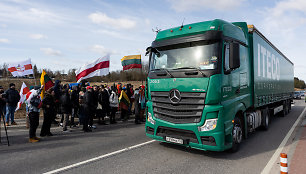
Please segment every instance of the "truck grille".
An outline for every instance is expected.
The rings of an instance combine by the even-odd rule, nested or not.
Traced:
[[[179,139],[189,140],[189,142],[198,143],[198,140],[196,134],[192,131],[188,130],[184,130],[180,129],[166,127],[160,126],[157,129],[156,135],[159,136],[163,137],[168,136],[175,138],[181,138]]]
[[[172,104],[169,98],[169,92],[151,92],[151,96],[153,104],[153,108],[154,116],[159,119],[173,123],[196,123],[200,122],[204,106],[205,99],[206,93],[181,92],[181,101],[177,104]]]

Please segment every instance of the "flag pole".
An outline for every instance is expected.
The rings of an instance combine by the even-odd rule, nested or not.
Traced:
[[[33,70],[33,74],[35,85],[36,86],[37,86],[35,73],[34,68]]]
[[[141,75],[142,79],[141,77],[142,83],[143,86],[143,70],[142,61],[141,64]],[[141,53],[140,56],[141,57]],[[141,60],[142,60],[143,59],[141,59]]]
[[[35,74],[34,67],[33,69],[33,74],[35,86],[37,86]],[[31,66],[32,64],[31,58],[30,57]]]

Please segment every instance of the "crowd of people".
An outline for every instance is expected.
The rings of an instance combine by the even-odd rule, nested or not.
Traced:
[[[146,105],[145,92],[145,88],[143,85],[138,87],[135,90],[132,84],[122,85],[121,83],[115,84],[111,86],[105,85],[100,86],[96,85],[90,86],[89,83],[84,82],[75,85],[63,84],[57,79],[54,86],[45,91],[43,100],[40,95],[45,86],[35,86],[27,95],[26,106],[27,124],[27,128],[29,128],[29,142],[37,142],[41,139],[36,136],[36,131],[39,124],[39,120],[40,110],[43,109],[43,123],[41,128],[40,137],[53,136],[50,130],[52,123],[57,124],[62,127],[65,132],[74,127],[82,127],[83,132],[93,132],[91,131],[97,127],[94,124],[94,118],[97,118],[98,124],[103,125],[108,124],[105,117],[109,117],[109,124],[116,124],[118,120],[125,122],[130,118],[130,115],[135,114],[135,124],[140,124],[145,121],[144,113]],[[14,114],[20,98],[19,92],[15,88],[15,84],[11,83],[8,90],[4,91],[3,87],[0,85],[0,114],[5,117],[6,126],[16,125],[17,124],[14,120]],[[120,112],[120,118],[116,118],[116,113]],[[56,122],[56,118],[60,118],[60,122]],[[78,121],[74,119],[78,117]]]

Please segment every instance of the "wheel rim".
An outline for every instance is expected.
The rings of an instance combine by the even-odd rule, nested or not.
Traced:
[[[237,143],[241,143],[242,139],[242,130],[239,124],[235,124],[233,130],[233,142]]]

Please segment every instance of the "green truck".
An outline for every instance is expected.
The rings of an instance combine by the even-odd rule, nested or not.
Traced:
[[[146,84],[147,88],[146,123],[145,127],[147,136],[158,141],[172,143],[201,150],[218,151],[230,150],[237,151],[242,140],[259,128],[264,130],[268,129],[271,116],[276,115],[284,116],[290,112],[294,89],[294,78],[293,63],[262,34],[253,25],[249,25],[245,22],[238,22],[230,23],[216,18],[215,20],[196,23],[159,31],[151,46],[147,48],[147,52],[150,56],[149,63],[149,72]]]

